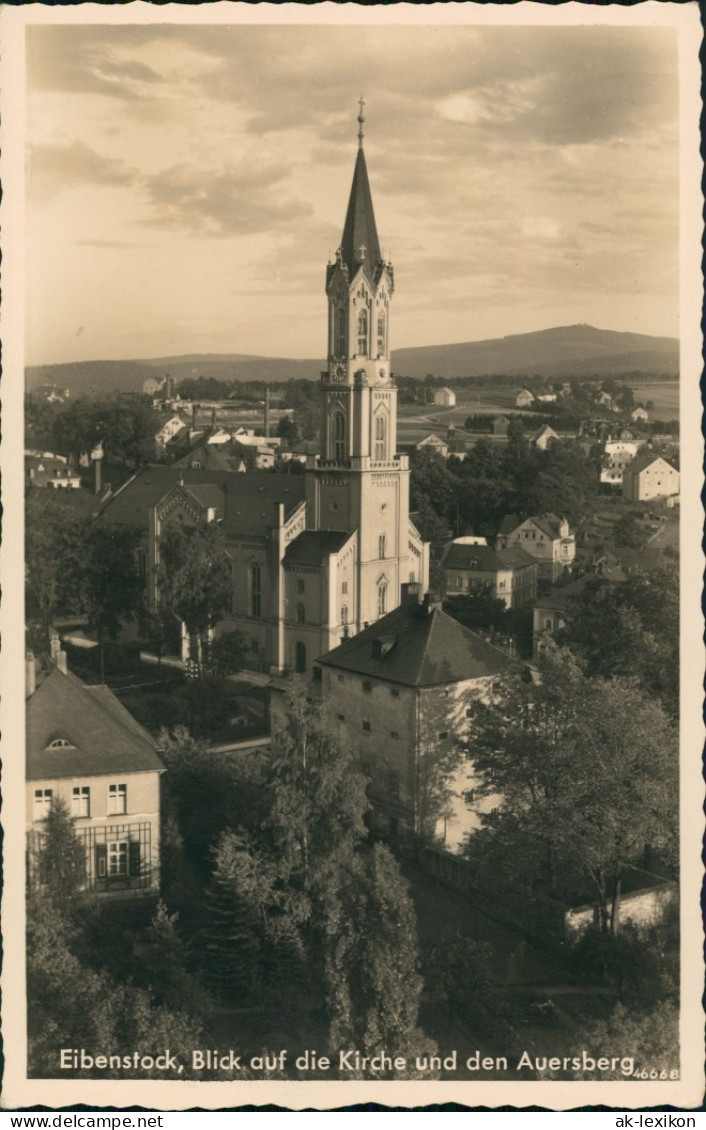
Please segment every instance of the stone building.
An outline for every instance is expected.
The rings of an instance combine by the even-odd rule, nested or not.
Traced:
[[[495,805],[493,798],[475,797],[473,765],[459,751],[459,742],[467,735],[467,714],[472,700],[491,696],[496,678],[507,670],[510,662],[505,654],[443,612],[439,604],[410,585],[399,608],[317,660],[312,688],[323,714],[343,746],[354,751],[369,782],[373,827],[386,837],[403,843],[419,837],[433,839],[452,850],[460,845],[465,835],[480,825],[480,813]],[[272,692],[273,735],[282,723],[282,694]]]
[[[241,630],[247,638],[251,666],[277,673],[308,670],[316,657],[390,612],[399,604],[402,585],[413,581],[428,587],[429,550],[409,518],[409,458],[397,454],[397,390],[390,368],[390,313],[394,287],[393,267],[381,254],[364,152],[361,113],[357,157],[340,247],[326,269],[328,363],[320,378],[321,454],[308,455],[305,475],[189,469],[178,472],[166,467],[145,467],[106,503],[99,521],[138,526],[143,534],[143,565],[152,607],[157,603],[156,577],[162,535],[172,522],[190,526],[216,521],[223,530],[233,584],[231,609],[217,631]]]

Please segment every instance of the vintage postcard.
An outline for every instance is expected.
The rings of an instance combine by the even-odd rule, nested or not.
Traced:
[[[246,1104],[330,1108],[355,1104],[696,1109],[703,1099],[702,831],[702,581],[700,19],[696,3],[428,4],[91,5],[3,7],[3,591],[3,1107],[230,1108]]]

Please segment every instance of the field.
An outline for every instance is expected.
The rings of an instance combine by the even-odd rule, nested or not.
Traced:
[[[632,388],[635,401],[646,403],[651,400],[654,404],[654,408],[649,409],[650,420],[673,420],[679,418],[679,380],[656,380],[655,381],[636,383],[629,382]]]

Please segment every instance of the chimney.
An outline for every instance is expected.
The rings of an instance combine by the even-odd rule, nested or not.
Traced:
[[[26,666],[25,670],[26,678],[26,697],[30,697],[34,692],[36,688],[36,671],[34,654],[30,649],[26,653]]]
[[[269,437],[269,386],[266,386],[265,395],[264,418],[264,436]]]
[[[192,430],[196,431],[197,425],[197,418],[198,410],[196,404],[192,408]]]
[[[67,675],[67,653],[63,650],[58,650],[56,654],[56,665],[58,670]]]

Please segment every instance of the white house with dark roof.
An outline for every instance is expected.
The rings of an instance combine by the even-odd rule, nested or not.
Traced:
[[[488,589],[491,596],[503,601],[507,609],[516,609],[534,601],[537,594],[537,560],[518,545],[496,550],[486,545],[468,544],[467,539],[456,539],[448,545],[441,562],[443,593],[447,597],[477,594]]]
[[[473,763],[457,750],[468,729],[467,713],[473,700],[491,696],[494,682],[511,664],[506,655],[444,612],[428,595],[420,601],[416,586],[409,586],[400,607],[318,659],[311,688],[323,715],[344,746],[357,754],[361,770],[368,776],[373,828],[392,840],[407,841],[418,836],[432,838],[449,850],[458,850],[467,834],[479,826],[481,813],[495,806],[497,799],[476,796]],[[278,728],[286,724],[282,713],[283,695],[275,689],[272,694],[272,724],[274,741]],[[455,764],[449,774],[435,780],[434,766],[449,755]],[[434,786],[441,786],[441,806],[433,803]]]
[[[575,536],[571,531],[567,519],[550,514],[520,520],[516,515],[509,515],[504,518],[496,539],[496,549],[500,550],[517,545],[536,560],[538,579],[555,581],[570,568],[575,558],[576,550]]]
[[[27,724],[26,797],[30,876],[43,833],[43,822],[54,800],[61,797],[74,821],[75,832],[85,847],[85,891],[120,895],[156,892],[159,886],[160,844],[160,776],[164,769],[153,740],[106,686],[89,686],[57,667],[35,688],[32,673],[26,706]]]
[[[644,454],[634,459],[623,473],[623,497],[635,501],[647,501],[679,495],[680,486],[680,475],[678,470],[662,457],[648,454]]]

